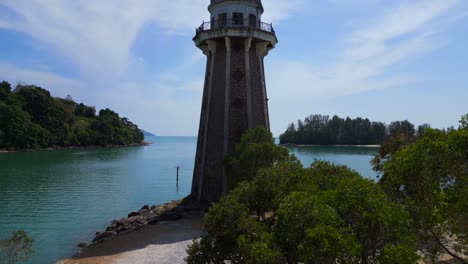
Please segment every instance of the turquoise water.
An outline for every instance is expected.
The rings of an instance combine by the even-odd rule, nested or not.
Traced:
[[[375,147],[365,147],[343,146],[288,146],[290,153],[295,154],[305,167],[309,167],[316,159],[329,161],[334,163],[348,166],[362,175],[367,178],[376,179],[377,175],[372,169],[370,162],[374,155],[379,149]]]
[[[126,216],[128,212],[138,209],[145,204],[158,204],[185,197],[190,191],[191,181],[196,145],[196,137],[147,137],[153,144],[147,147],[100,148],[80,150],[47,151],[24,153],[14,153],[0,154],[0,238],[6,237],[14,230],[23,229],[36,239],[34,257],[27,263],[51,263],[76,253],[78,243],[91,240],[96,231],[100,231],[112,220]],[[323,159],[347,165],[369,177],[373,176],[369,162],[376,149],[337,147],[291,147],[290,149],[305,165],[309,165],[314,159]],[[181,166],[179,185],[176,186],[176,166]]]

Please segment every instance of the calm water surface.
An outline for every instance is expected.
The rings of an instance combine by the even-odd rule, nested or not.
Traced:
[[[196,137],[150,137],[146,139],[154,143],[150,147],[102,148],[80,150],[48,151],[41,152],[0,154],[0,238],[6,237],[14,230],[23,229],[35,238],[35,252],[33,258],[27,263],[53,263],[58,260],[70,256],[77,251],[76,244],[93,239],[94,232],[102,230],[111,220],[123,217],[130,211],[138,209],[145,204],[160,204],[168,201],[185,197],[190,191],[191,180],[196,146]],[[368,148],[333,147],[290,147],[291,152],[297,156],[305,165],[309,165],[315,159],[322,159],[349,166],[367,177],[374,177],[369,162],[376,149]],[[175,172],[178,165],[182,167],[178,186],[176,186]]]
[[[375,179],[377,175],[372,169],[370,162],[379,149],[375,147],[365,147],[343,146],[288,146],[289,152],[297,156],[304,166],[308,167],[316,160],[326,160],[338,164],[345,165],[360,173],[363,176],[367,178]]]

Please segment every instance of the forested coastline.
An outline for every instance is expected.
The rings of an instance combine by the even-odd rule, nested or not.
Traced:
[[[107,108],[96,113],[95,107],[85,105],[81,103],[76,103],[69,95],[65,99],[52,97],[49,91],[34,85],[17,85],[14,90],[9,82],[3,81],[0,85],[0,150],[24,150],[68,147],[75,146],[79,147],[96,146],[119,146],[141,144],[145,137],[138,127],[126,118]]]
[[[406,120],[393,122],[388,125],[382,122],[370,121],[369,119],[359,117],[352,120],[350,117],[342,118],[335,115],[333,116],[315,114],[308,117],[303,120],[298,120],[297,123],[291,123],[283,134],[280,135],[280,144],[315,145],[381,145],[389,135],[399,134],[403,134],[409,137],[413,137],[430,127],[428,124],[421,125],[416,128],[413,124]]]

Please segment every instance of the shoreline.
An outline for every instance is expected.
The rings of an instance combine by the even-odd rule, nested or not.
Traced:
[[[200,236],[203,231],[203,225],[201,216],[195,216],[191,218],[184,218],[177,221],[169,221],[161,222],[155,225],[146,226],[138,230],[123,234],[108,240],[92,244],[81,250],[81,252],[71,258],[58,261],[57,264],[94,264],[131,263],[135,264],[140,263],[149,263],[172,264],[185,263],[184,259],[187,255],[186,248],[192,244],[193,239]]]
[[[278,144],[281,146],[285,146],[285,147],[289,146],[294,147],[361,147],[374,148],[378,148],[382,145],[345,145],[341,144],[329,145],[311,144],[292,144],[289,143],[285,144]]]
[[[206,210],[197,202],[188,197],[181,200],[174,201],[159,205],[144,205],[140,210],[136,211],[130,212],[126,218],[111,221],[108,227],[102,232],[96,232],[96,236],[90,243],[84,242],[77,245],[80,249],[68,259],[58,261],[57,264],[79,264],[112,263],[146,263],[141,260],[156,259],[163,260],[157,263],[184,263],[183,260],[186,256],[186,248],[192,243],[193,239],[200,236],[203,230],[203,224],[202,219]]]
[[[32,149],[12,150],[8,150],[0,149],[0,154],[15,153],[24,153],[35,152],[50,151],[71,150],[95,149],[100,148],[113,148],[134,147],[142,147],[149,146],[153,143],[151,142],[144,141],[140,143],[136,143],[125,145],[113,145],[101,146],[97,145],[89,146],[69,146],[65,147],[61,146],[55,146],[46,148],[38,149]]]

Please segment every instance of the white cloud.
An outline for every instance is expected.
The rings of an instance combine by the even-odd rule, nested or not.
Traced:
[[[339,96],[357,93],[365,91],[393,87],[413,81],[418,77],[410,74],[394,76],[389,74],[389,69],[394,66],[426,53],[441,45],[433,36],[444,28],[440,25],[452,19],[450,10],[457,6],[458,0],[429,0],[400,4],[384,14],[377,14],[376,18],[368,18],[364,26],[356,28],[342,43],[344,47],[338,59],[327,66],[320,66],[304,62],[294,62],[286,60],[274,62],[268,76],[271,90],[272,98],[282,98],[294,96]]]
[[[34,38],[49,45],[62,55],[71,58],[80,68],[85,75],[90,75],[94,78],[116,76],[124,72],[129,65],[131,48],[142,27],[148,23],[154,23],[167,33],[174,33],[193,34],[195,27],[209,16],[207,8],[209,1],[205,0],[110,0],[88,1],[66,0],[3,0],[1,4],[14,11],[18,17],[9,21],[0,19],[0,27],[13,29],[30,35]],[[280,20],[287,18],[288,14],[294,11],[302,0],[295,0],[291,3],[278,0],[267,0],[268,8],[272,10],[270,18]]]
[[[7,63],[0,63],[0,79],[10,81],[14,86],[18,82],[23,82],[27,84],[34,84],[51,90],[54,92],[53,96],[59,96],[63,97],[68,94],[72,94],[72,91],[76,90],[77,88],[82,87],[82,82],[72,79],[65,78],[59,75],[52,72],[39,70],[23,69]]]
[[[262,2],[265,9],[266,9],[262,19],[263,20],[268,23],[277,23],[290,18],[290,16],[299,11],[302,10],[308,0],[290,0],[286,1],[282,0],[263,0]]]

